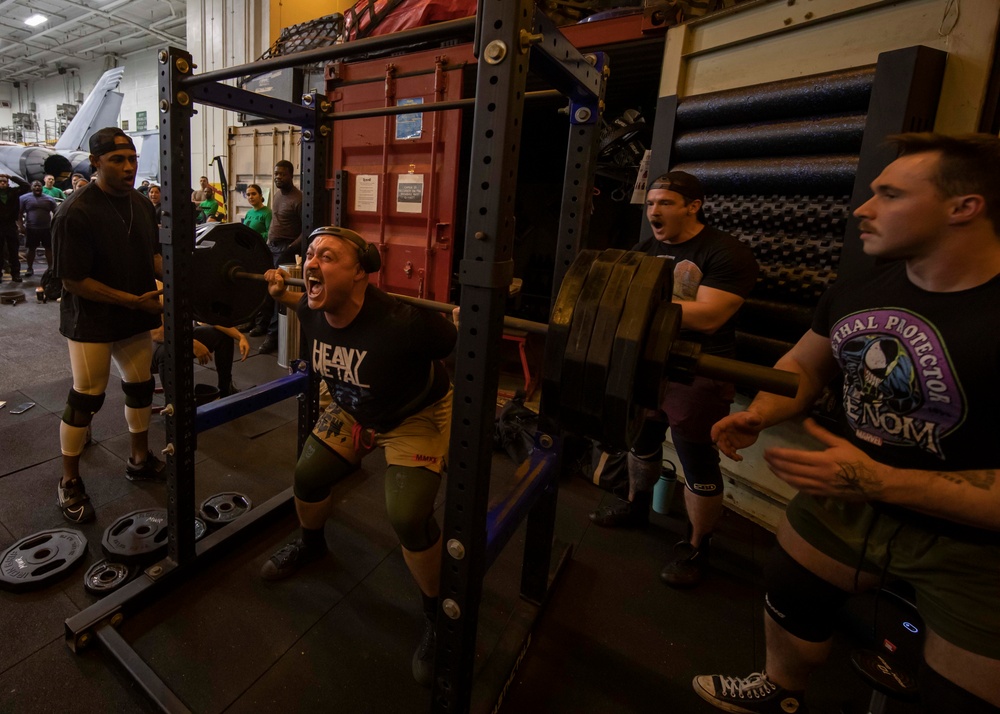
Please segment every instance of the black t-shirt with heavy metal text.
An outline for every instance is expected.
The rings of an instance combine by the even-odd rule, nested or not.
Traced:
[[[334,328],[329,325],[323,312],[309,309],[303,295],[297,312],[309,351],[310,364],[326,382],[333,399],[363,426],[385,433],[408,417],[443,397],[449,389],[448,376],[440,360],[450,354],[457,340],[457,331],[452,322],[438,313],[403,303],[373,286],[368,284],[360,312],[346,328]]]

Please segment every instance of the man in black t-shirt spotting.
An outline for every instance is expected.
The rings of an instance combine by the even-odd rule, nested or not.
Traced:
[[[67,338],[73,379],[59,431],[64,470],[58,489],[58,503],[66,520],[82,523],[95,517],[80,475],[80,460],[90,422],[103,403],[113,360],[120,373],[125,400],[125,414],[131,438],[131,455],[125,470],[130,481],[162,478],[163,464],[148,450],[148,430],[154,386],[150,370],[152,348],[150,330],[157,327],[162,309],[154,279],[162,273],[152,204],[133,188],[138,159],[132,140],[118,128],[108,127],[93,134],[89,141],[90,157],[97,179],[75,191],[58,210],[53,225],[54,274],[63,281],[64,291],[60,307],[60,333]]]
[[[303,449],[295,469],[294,485],[295,503],[301,527],[301,537],[277,551],[261,568],[264,580],[279,580],[328,553],[323,529],[333,510],[332,486],[358,469],[363,456],[383,446],[386,460],[385,494],[388,517],[401,543],[403,558],[421,592],[425,616],[423,636],[411,662],[415,680],[429,686],[433,675],[434,632],[441,563],[441,533],[433,513],[450,434],[452,390],[442,359],[452,352],[458,336],[455,326],[441,315],[400,302],[368,283],[368,274],[380,269],[378,249],[350,230],[326,226],[312,233],[303,272],[307,284],[305,294],[285,292],[284,271],[271,269],[265,274],[274,300],[297,312],[314,369],[323,377],[333,399],[318,420]]]
[[[728,414],[735,390],[731,384],[697,376],[691,385],[671,383],[659,410],[649,416],[627,459],[630,497],[593,512],[590,517],[595,524],[608,527],[646,525],[654,486],[661,472],[662,447],[668,426],[684,472],[686,486],[684,496],[690,523],[688,538],[675,545],[672,557],[661,572],[661,578],[672,587],[691,587],[700,582],[711,534],[723,510],[723,485],[718,455],[710,436],[711,425]],[[704,352],[724,356],[732,356],[735,344],[734,316],[754,286],[759,267],[750,249],[732,236],[705,225],[702,209],[704,191],[696,176],[675,170],[651,182],[646,197],[646,213],[654,235],[632,249],[652,256],[670,258],[674,263],[672,301],[682,307],[680,339],[700,343]]]

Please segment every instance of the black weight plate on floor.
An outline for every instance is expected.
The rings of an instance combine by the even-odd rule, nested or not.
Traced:
[[[11,591],[20,592],[42,587],[64,576],[87,553],[87,541],[84,535],[79,531],[68,529],[56,529],[39,532],[21,539],[8,548],[0,557],[0,588]]]
[[[210,497],[203,502],[200,508],[200,515],[208,525],[220,526],[228,524],[243,515],[252,508],[252,502],[246,495],[236,492],[223,492]]]
[[[629,288],[644,255],[638,252],[627,252],[614,266],[598,310],[584,368],[584,380],[587,387],[581,394],[581,411],[589,422],[587,433],[595,438],[602,438],[602,424],[604,399],[604,389],[597,386],[607,384],[611,368],[611,360],[616,332],[624,310]]]
[[[645,336],[657,306],[665,300],[671,300],[673,262],[668,259],[644,256],[630,286],[622,316],[616,331],[611,360],[611,369],[605,389],[603,419],[604,435],[603,440],[609,447],[630,448],[636,437],[644,419],[644,412],[634,401],[635,375],[645,341]]]
[[[560,423],[565,428],[579,434],[588,434],[590,424],[581,407],[583,392],[590,387],[600,389],[600,385],[587,385],[585,377],[585,365],[594,326],[602,299],[609,282],[615,264],[625,254],[625,250],[604,250],[591,265],[590,271],[578,298],[571,325],[563,363],[560,414]]]
[[[262,274],[273,267],[273,259],[269,250],[257,232],[240,223],[213,223],[198,226],[195,240],[192,308],[196,319],[206,323],[231,327],[247,321],[261,308],[267,297],[267,284],[263,282],[228,278],[233,267],[246,272]]]
[[[667,387],[664,377],[665,370],[671,347],[680,332],[682,307],[675,303],[663,301],[658,307],[651,323],[636,372],[634,392],[636,403],[640,406],[651,409],[659,408]]]
[[[128,582],[136,571],[135,567],[124,563],[120,563],[107,560],[102,560],[93,564],[87,571],[84,577],[84,588],[90,594],[98,596],[104,596],[116,590]]]
[[[592,264],[600,253],[595,250],[582,250],[567,271],[561,285],[551,312],[545,344],[540,411],[552,420],[560,421],[560,402],[562,373],[564,357],[577,300],[589,273]]]
[[[132,512],[121,517],[113,523],[105,530],[102,540],[102,549],[109,560],[129,564],[141,564],[155,560],[157,555],[167,547],[168,531],[168,518],[166,509],[146,509]]]

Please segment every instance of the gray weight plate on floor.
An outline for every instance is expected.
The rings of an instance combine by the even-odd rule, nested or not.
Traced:
[[[599,307],[592,334],[584,371],[584,380],[587,387],[582,393],[580,409],[587,419],[589,424],[587,433],[595,438],[601,438],[604,400],[604,390],[594,385],[606,385],[612,368],[611,360],[616,332],[624,310],[629,288],[643,257],[640,252],[627,252],[614,266]]]
[[[658,307],[651,323],[636,372],[635,385],[635,402],[642,407],[653,409],[659,408],[667,386],[664,377],[667,360],[670,354],[670,350],[680,331],[682,306],[664,300]]]
[[[200,506],[200,515],[208,525],[221,526],[230,523],[243,515],[252,508],[252,502],[246,495],[236,492],[223,492],[207,498]]]
[[[84,578],[84,588],[88,593],[98,596],[104,596],[116,590],[131,580],[136,571],[135,567],[124,563],[120,563],[107,560],[102,560],[95,563],[86,572]]]
[[[87,552],[87,541],[84,535],[79,531],[68,529],[56,529],[39,532],[21,539],[8,548],[0,557],[0,588],[16,592],[26,591],[44,586],[66,575]]]
[[[141,564],[155,560],[157,555],[167,547],[168,531],[168,518],[166,509],[145,509],[132,512],[121,517],[113,523],[105,530],[102,540],[102,549],[109,560],[129,564]]]
[[[606,386],[603,415],[604,443],[619,449],[630,448],[638,434],[644,420],[644,411],[635,401],[635,375],[645,342],[647,332],[657,306],[671,297],[673,264],[671,260],[644,256],[630,285],[626,303],[615,336],[611,360],[611,368]]]
[[[600,385],[590,385],[586,383],[585,366],[589,348],[601,302],[610,280],[614,265],[626,254],[623,250],[604,250],[591,265],[589,273],[578,298],[571,325],[563,362],[561,384],[560,422],[563,427],[580,434],[588,434],[590,425],[581,407],[584,391],[589,388],[601,389]]]
[[[582,250],[567,271],[561,285],[552,309],[546,337],[543,368],[543,384],[540,407],[542,413],[549,418],[560,421],[560,399],[563,362],[577,300],[589,273],[592,264],[600,252],[593,250]]]

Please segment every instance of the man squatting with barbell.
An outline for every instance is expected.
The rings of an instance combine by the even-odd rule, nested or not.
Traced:
[[[766,670],[743,677],[704,675],[693,679],[699,696],[727,712],[805,714],[803,694],[809,676],[830,653],[836,612],[852,593],[878,587],[889,577],[911,584],[926,628],[923,668],[918,677],[923,711],[933,714],[1000,712],[1000,490],[996,442],[1000,393],[1000,188],[995,175],[1000,162],[1000,138],[984,135],[952,137],[935,134],[905,134],[893,138],[901,153],[872,183],[873,197],[856,209],[864,253],[882,260],[873,267],[837,281],[818,303],[812,327],[775,366],[801,376],[795,399],[760,393],[747,408],[720,421],[711,431],[721,451],[731,458],[754,443],[763,429],[808,411],[831,378],[842,376],[842,438],[806,419],[806,431],[817,440],[819,449],[768,448],[763,455],[772,472],[797,490],[779,527],[777,544],[765,566]]]
[[[589,515],[594,524],[607,527],[643,526],[648,522],[653,488],[661,473],[662,447],[668,427],[684,473],[686,486],[684,496],[690,523],[687,538],[674,546],[672,556],[661,572],[662,580],[673,587],[692,587],[701,581],[712,532],[723,511],[723,483],[718,452],[711,440],[711,425],[728,414],[735,392],[733,384],[697,376],[691,385],[670,383],[659,410],[649,414],[634,445],[627,457],[629,496]],[[682,306],[680,339],[699,343],[704,353],[731,357],[735,350],[734,317],[757,280],[758,265],[750,248],[731,235],[706,225],[702,208],[705,194],[697,177],[679,170],[659,176],[649,185],[646,198],[646,216],[654,234],[632,249],[650,255],[674,260],[672,301]]]
[[[138,157],[132,140],[120,129],[111,126],[95,132],[89,140],[90,159],[97,180],[73,192],[56,213],[53,228],[54,275],[62,280],[64,289],[60,307],[60,333],[67,338],[73,381],[60,427],[63,473],[58,489],[58,503],[66,520],[83,523],[96,516],[80,475],[80,461],[91,420],[103,403],[113,360],[122,376],[121,386],[125,396],[125,416],[131,437],[130,456],[124,475],[131,480],[162,479],[164,465],[148,450],[148,432],[154,388],[150,369],[152,350],[150,331],[159,325],[162,308],[155,282],[162,272],[156,223],[152,204],[134,189]]]
[[[388,517],[401,543],[404,560],[421,592],[424,612],[423,634],[412,660],[413,677],[428,686],[433,676],[434,632],[441,563],[441,532],[432,511],[448,449],[452,408],[452,388],[442,359],[451,353],[458,339],[455,325],[440,314],[398,301],[369,283],[367,275],[380,269],[378,249],[351,230],[325,226],[312,232],[303,270],[305,294],[286,292],[284,270],[274,269],[265,272],[270,295],[290,309],[295,309],[311,355],[313,368],[324,380],[332,397],[306,442],[294,472],[294,499],[302,536],[280,549],[262,566],[261,578],[273,581],[290,576],[303,565],[322,558],[328,551],[323,527],[333,511],[332,486],[358,469],[363,456],[383,446],[387,465],[384,484]]]

